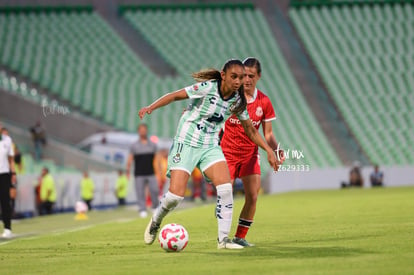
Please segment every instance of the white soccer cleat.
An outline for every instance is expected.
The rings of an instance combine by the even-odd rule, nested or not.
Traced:
[[[9,239],[13,237],[13,235],[10,229],[4,229],[4,231],[2,235],[2,239],[3,238]]]
[[[140,211],[139,216],[140,214],[140,218],[146,218],[148,215],[147,211]]]
[[[157,234],[160,227],[160,225],[152,221],[152,217],[150,221],[148,224],[144,233],[144,242],[149,245],[153,243],[155,239]]]
[[[240,245],[235,243],[230,239],[227,237],[226,237],[220,242],[218,242],[217,248],[220,249],[230,249],[234,250],[239,249],[243,249],[244,247]]]

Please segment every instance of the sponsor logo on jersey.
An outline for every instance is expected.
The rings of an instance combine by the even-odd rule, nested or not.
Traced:
[[[214,113],[214,114],[206,120],[209,122],[215,122],[219,123],[224,120],[224,118],[222,114]]]
[[[263,110],[261,106],[258,106],[256,109],[256,116],[257,116],[261,117],[263,114]]]
[[[209,99],[210,104],[214,105],[215,104],[216,104],[218,98],[214,96],[213,96],[210,98]]]
[[[215,133],[216,129],[216,123],[210,122],[206,120],[204,120],[197,124],[197,129],[204,132],[205,133]]]
[[[199,88],[197,84],[195,84],[194,86],[193,84],[193,89],[194,91],[198,91]]]
[[[241,123],[239,119],[235,118],[231,118],[229,119],[230,123],[234,124],[238,124],[240,125]],[[255,127],[261,124],[261,121],[259,121],[251,120],[254,127],[255,125]]]
[[[230,123],[235,124],[241,124],[240,120],[235,118],[231,118],[229,119]]]

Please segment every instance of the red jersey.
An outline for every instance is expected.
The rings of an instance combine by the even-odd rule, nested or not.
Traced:
[[[258,146],[248,138],[239,119],[233,114],[225,123],[223,136],[221,142],[221,146],[224,152],[234,156],[239,155],[243,157],[258,153]],[[258,89],[255,89],[253,100],[247,104],[247,111],[254,127],[258,129],[263,121],[267,122],[276,119],[275,113],[272,105],[268,97]]]

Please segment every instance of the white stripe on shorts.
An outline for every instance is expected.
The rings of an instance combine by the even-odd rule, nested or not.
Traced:
[[[226,160],[224,157],[223,159],[219,159],[212,162],[206,165],[206,166],[202,172],[204,173],[205,171],[213,165],[217,163],[222,161],[226,162]]]

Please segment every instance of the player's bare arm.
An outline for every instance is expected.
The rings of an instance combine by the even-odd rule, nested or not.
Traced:
[[[279,157],[280,165],[285,160],[285,156],[283,150],[280,148],[278,148],[278,143],[275,137],[272,129],[272,125],[271,121],[264,121],[262,124],[264,137],[267,143],[273,150],[278,152],[279,153]]]
[[[274,170],[277,171],[280,164],[277,160],[277,159],[274,152],[270,146],[266,143],[257,130],[253,125],[250,119],[248,120],[241,120],[241,123],[247,136],[256,144],[267,152],[268,160],[269,163]]]
[[[143,118],[146,114],[150,114],[155,110],[159,108],[167,105],[174,101],[182,100],[188,98],[188,96],[185,90],[186,89],[182,89],[177,91],[169,93],[161,97],[154,102],[150,105],[142,108],[139,111],[139,115],[140,119],[144,119]]]

